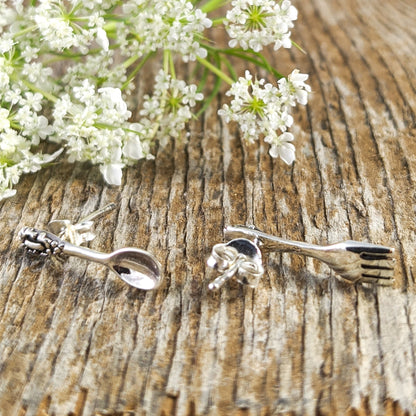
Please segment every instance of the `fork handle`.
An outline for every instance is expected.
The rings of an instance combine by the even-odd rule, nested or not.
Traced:
[[[285,239],[267,234],[254,228],[252,228],[245,226],[229,226],[224,229],[224,232],[226,239],[245,238],[256,241],[257,239],[261,247],[262,251],[271,252],[273,251],[278,252],[283,252],[294,253],[315,258],[322,261],[326,261],[328,256],[324,254],[327,252],[327,247],[323,246],[290,240]]]

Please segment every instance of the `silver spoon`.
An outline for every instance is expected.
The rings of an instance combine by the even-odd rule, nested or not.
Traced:
[[[160,270],[162,269],[156,258],[147,251],[135,248],[122,248],[108,254],[75,245],[61,239],[57,236],[49,232],[28,227],[24,227],[19,233],[19,236],[22,241],[25,248],[30,252],[41,256],[64,255],[73,256],[101,264],[106,266],[125,282],[134,287],[145,290],[156,289],[160,284],[162,279]]]

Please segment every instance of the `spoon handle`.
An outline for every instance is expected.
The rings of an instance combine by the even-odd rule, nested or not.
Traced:
[[[73,256],[101,264],[106,266],[122,280],[132,286],[139,289],[146,290],[156,289],[160,285],[161,281],[160,264],[151,254],[143,250],[132,248],[126,248],[120,249],[108,254],[103,253],[83,247],[78,246],[61,239],[53,233],[28,227],[25,227],[18,233],[24,247],[30,252],[42,256],[55,256],[64,255]]]
[[[108,266],[109,254],[104,253],[93,250],[85,247],[77,246],[68,242],[64,242],[62,253],[69,256],[72,256]]]
[[[19,236],[22,241],[24,246],[31,252],[43,256],[49,256],[65,254],[69,256],[73,256],[105,265],[108,265],[109,257],[110,255],[86,248],[74,245],[61,239],[56,235],[46,231],[40,230],[30,227],[25,227],[19,232]]]

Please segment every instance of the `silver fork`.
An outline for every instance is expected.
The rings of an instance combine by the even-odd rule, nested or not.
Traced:
[[[288,240],[267,234],[254,228],[243,226],[229,226],[224,229],[226,239],[229,240],[243,238],[256,241],[263,252],[285,252],[294,253],[315,258],[325,263],[341,277],[350,283],[370,283],[388,286],[393,283],[395,259],[393,258],[394,249],[389,247],[356,241],[346,241],[325,246],[318,245]]]

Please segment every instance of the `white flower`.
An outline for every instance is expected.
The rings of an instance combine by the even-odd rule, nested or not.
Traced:
[[[20,99],[20,104],[24,106],[24,105],[28,105],[32,110],[37,112],[41,110],[42,108],[41,102],[43,98],[42,94],[39,93],[25,92],[25,98]]]
[[[53,116],[55,120],[55,124],[60,124],[60,122],[65,116],[68,112],[72,105],[70,97],[68,94],[65,94],[60,97],[55,104],[53,112]]]
[[[137,160],[141,159],[145,157],[145,154],[142,143],[139,136],[130,133],[124,145],[123,149],[123,153],[126,157]]]
[[[24,58],[27,63],[33,60],[38,58],[40,49],[39,47],[33,47],[29,45],[28,44],[21,52],[22,57]]]
[[[308,93],[312,92],[309,85],[304,82],[308,79],[308,75],[300,73],[298,69],[294,69],[287,79],[283,78],[279,80],[279,89],[281,94],[283,98],[289,106],[295,106],[297,101],[301,105],[306,105],[308,100]]]
[[[43,157],[43,163],[45,164],[50,163],[55,160],[58,156],[62,154],[64,150],[64,148],[60,148],[62,149],[59,149],[55,152],[54,153],[49,155],[50,154],[44,154]]]
[[[206,49],[198,42],[201,38],[204,30],[212,25],[212,21],[201,10],[194,7],[191,1],[183,0],[173,0],[168,2],[164,0],[154,0],[150,2],[131,0],[123,4],[123,11],[131,17],[131,21],[134,25],[132,32],[140,35],[140,39],[131,36],[129,31],[119,31],[117,40],[126,55],[130,55],[139,53],[144,55],[159,49],[164,49],[179,53],[185,62],[194,60],[198,57],[205,57],[207,53]]]
[[[108,87],[98,88],[98,91],[101,95],[106,105],[110,108],[115,108],[118,113],[123,117],[127,115],[128,118],[130,116],[130,112],[127,111],[127,105],[123,99],[121,93],[121,89],[117,88]]]
[[[0,53],[3,54],[7,53],[8,52],[13,48],[14,42],[12,38],[11,38],[3,37],[5,38],[0,38]]]
[[[14,22],[16,19],[17,12],[16,7],[17,6],[11,7],[8,6],[6,1],[1,1],[0,4],[1,9],[0,16],[0,32],[2,32],[3,27],[7,26]],[[20,13],[20,9],[19,7],[19,11]]]
[[[1,108],[0,109],[0,132],[3,130],[5,130],[10,127],[9,112],[7,109]]]
[[[289,82],[292,87],[292,91],[296,96],[297,101],[301,104],[306,105],[307,101],[308,92],[312,91],[311,90],[310,86],[305,83],[308,78],[308,74],[304,74],[300,73],[298,69],[294,69],[288,77]]]
[[[297,9],[293,6],[289,0],[283,0],[283,1],[280,6],[281,10],[281,15],[289,21],[292,21],[297,20],[298,14]]]
[[[72,28],[64,18],[60,16],[58,17],[53,17],[49,14],[51,9],[46,9],[40,6],[38,10],[38,14],[35,17],[35,21],[41,33],[44,40],[48,43],[51,48],[60,51],[75,46],[79,46],[78,39]]]
[[[125,145],[123,149],[123,153],[128,157],[134,159],[140,159],[144,157],[144,155],[140,139],[137,137],[130,137]]]
[[[33,143],[20,135],[15,131],[10,128],[0,133],[0,200],[13,196],[16,192],[12,187],[18,183],[22,174],[37,171],[45,164],[54,160],[63,152],[62,148],[52,154],[33,154],[30,149]]]
[[[11,189],[6,187],[2,184],[1,177],[0,179],[0,201],[11,197],[15,195],[17,191],[15,189]]]
[[[150,123],[156,120],[160,125],[156,138],[163,139],[169,136],[174,137],[178,137],[180,133],[184,128],[186,123],[191,119],[193,115],[191,109],[197,102],[203,99],[203,94],[197,92],[197,86],[192,84],[188,85],[182,80],[174,79],[162,70],[155,77],[154,91],[152,96],[144,95],[144,103],[140,114],[148,118]]]
[[[107,36],[107,34],[104,29],[100,28],[98,28],[96,34],[96,40],[98,44],[98,45],[102,47],[104,51],[108,51],[109,47],[109,40]]]
[[[239,124],[244,139],[250,142],[257,140],[262,134],[265,141],[271,144],[269,154],[273,157],[279,157],[290,165],[295,158],[295,146],[289,142],[293,141],[293,135],[286,130],[293,124],[293,118],[290,114],[290,109],[297,101],[302,104],[306,104],[310,87],[304,82],[308,77],[296,70],[287,79],[278,80],[277,87],[267,82],[263,79],[253,79],[252,75],[248,72],[230,87],[226,94],[233,97],[230,104],[226,104],[218,112],[227,122],[234,121]],[[279,129],[282,134],[278,135]]]
[[[122,173],[122,169],[124,165],[120,163],[113,163],[111,164],[101,165],[100,167],[100,171],[108,184],[120,186],[121,185]]]
[[[83,103],[87,103],[94,99],[95,93],[95,89],[94,85],[92,85],[88,79],[84,79],[86,80],[83,80],[82,85],[73,88],[74,96],[76,98]]]
[[[268,130],[271,123],[276,126],[281,125],[283,111],[277,88],[263,79],[253,81],[252,76],[247,70],[244,78],[240,77],[238,81],[232,85],[230,89],[226,94],[233,97],[230,106],[226,104],[218,113],[225,118],[226,122],[233,121],[238,122],[243,133],[243,137],[249,141],[254,141],[262,134],[264,135]]]
[[[5,100],[6,101],[13,105],[19,102],[21,98],[21,91],[18,87],[14,86],[11,88],[7,89],[7,91],[5,91],[4,96],[3,96]]]
[[[283,161],[289,165],[292,164],[295,159],[295,146],[291,143],[294,139],[293,135],[287,131],[279,136],[273,133],[269,136],[265,137],[265,141],[270,143],[271,145],[269,152],[270,155],[275,158],[280,157]]]
[[[35,127],[31,133],[33,142],[34,143],[38,142],[38,138],[42,139],[46,138],[54,133],[54,128],[49,124],[48,120],[45,116],[41,115],[37,117],[37,123]]]
[[[213,23],[195,1],[187,0],[70,0],[0,1],[0,173],[0,199],[13,195],[13,188],[25,172],[37,172],[44,164],[54,160],[64,148],[68,162],[89,162],[98,166],[106,182],[118,185],[122,183],[122,169],[143,158],[152,159],[151,146],[155,139],[162,144],[171,137],[179,137],[193,116],[194,108],[203,98],[202,89],[210,84],[209,65],[202,58],[222,70],[215,56],[216,46],[205,32]],[[256,78],[248,72],[231,86],[227,94],[231,100],[219,112],[226,122],[239,122],[244,140],[253,141],[262,136],[270,145],[270,154],[290,164],[294,159],[293,136],[287,132],[293,122],[290,109],[298,104],[306,104],[310,88],[306,83],[307,75],[296,70],[276,83]],[[259,52],[266,45],[289,48],[292,43],[290,38],[297,11],[288,0],[232,0],[232,6],[223,22],[230,36],[230,45]],[[163,57],[163,70],[156,75],[154,85],[141,85],[148,95],[132,94],[135,84],[132,80],[144,68],[152,68],[146,61],[152,57]],[[199,60],[195,73],[202,77],[192,84],[176,78],[177,57],[185,62]],[[60,148],[51,155],[39,153],[38,144],[46,139]],[[212,1],[204,4],[207,9],[222,2]],[[136,119],[131,123],[133,100]]]
[[[281,47],[287,48],[291,48],[290,30],[293,26],[293,21],[297,19],[297,11],[295,7],[291,5],[290,0],[284,0],[281,4],[273,0],[234,0],[232,3],[233,8],[227,12],[224,23],[227,31],[230,37],[229,46],[233,48],[239,45],[244,49],[252,49],[256,52],[262,51],[263,46],[273,43],[275,51]]]
[[[61,99],[57,101],[54,111],[55,122],[53,126],[55,130],[55,141],[66,142],[67,154],[69,162],[82,161],[89,161],[100,166],[100,170],[108,184],[121,185],[122,168],[133,161],[148,156],[150,147],[142,141],[141,137],[146,135],[148,130],[139,123],[132,124],[128,122],[131,114],[119,88],[111,87],[102,87],[97,90],[88,80],[84,80],[81,86],[73,89],[73,98],[68,94],[63,95]]]

